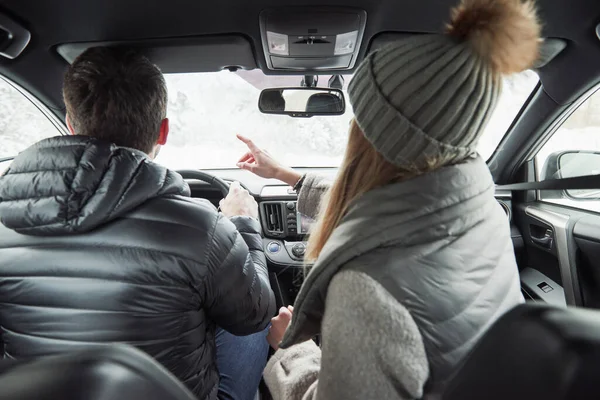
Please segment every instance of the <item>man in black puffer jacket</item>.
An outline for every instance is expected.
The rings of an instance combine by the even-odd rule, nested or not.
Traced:
[[[238,185],[233,185],[228,197],[221,203],[222,215],[209,202],[189,198],[189,188],[181,176],[151,161],[168,135],[166,84],[160,71],[145,58],[130,51],[94,47],[81,55],[66,72],[64,91],[68,127],[74,135],[42,140],[19,155],[0,179],[0,340],[3,358],[21,358],[47,355],[112,342],[126,342],[146,351],[182,380],[200,399],[229,398],[251,398],[257,388],[267,356],[265,330],[276,309],[269,283],[255,200]]]

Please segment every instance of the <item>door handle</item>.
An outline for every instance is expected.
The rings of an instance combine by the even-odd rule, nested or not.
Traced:
[[[532,242],[542,247],[547,249],[551,249],[553,245],[553,233],[551,229],[547,229],[542,237],[538,237],[531,235],[531,238]]]

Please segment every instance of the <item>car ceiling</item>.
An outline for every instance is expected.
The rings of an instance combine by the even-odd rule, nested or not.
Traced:
[[[68,63],[57,54],[56,46],[67,43],[176,38],[207,35],[240,34],[250,40],[258,67],[268,74],[276,73],[266,69],[259,28],[259,13],[265,9],[297,6],[310,6],[315,2],[298,0],[257,0],[201,1],[180,0],[158,1],[136,0],[0,0],[0,11],[15,19],[32,33],[31,42],[22,54],[14,60],[0,59],[0,73],[27,89],[61,117],[63,113],[61,94],[62,78]],[[557,106],[567,104],[600,80],[600,40],[596,37],[595,28],[600,21],[600,2],[596,0],[537,1],[544,37],[566,39],[568,47],[548,64],[539,70],[544,92]],[[449,9],[456,4],[455,0],[330,0],[318,6],[359,8],[367,11],[367,21],[359,58],[364,56],[369,45],[376,35],[385,32],[422,33],[438,33],[443,31],[444,23],[449,20]]]
[[[0,60],[0,72],[28,89],[41,98],[43,102],[53,107],[61,108],[60,89],[66,63],[56,55],[55,46],[63,43],[181,37],[230,33],[239,33],[251,38],[259,67],[264,65],[264,58],[262,54],[258,18],[260,12],[265,9],[281,7],[282,2],[278,0],[262,1],[253,0],[207,1],[174,0],[164,1],[129,0],[56,0],[50,1],[28,0],[0,0],[0,9],[19,21],[32,32],[32,39],[24,54],[14,60]],[[319,5],[356,7],[367,11],[367,25],[362,47],[363,53],[373,36],[380,32],[440,32],[443,28],[443,23],[448,20],[449,10],[456,2],[445,0],[347,0],[323,2]],[[595,40],[594,29],[600,18],[600,5],[597,0],[546,1],[539,1],[540,17],[544,25],[544,36],[568,39],[572,44],[582,45]],[[311,1],[292,0],[284,2],[286,7],[312,5]]]

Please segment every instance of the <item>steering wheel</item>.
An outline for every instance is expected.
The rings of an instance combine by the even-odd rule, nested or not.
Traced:
[[[227,182],[220,178],[211,174],[197,170],[179,170],[178,173],[185,179],[194,179],[202,181],[207,183],[211,186],[217,189],[222,193],[223,197],[227,196],[229,192],[229,185]]]

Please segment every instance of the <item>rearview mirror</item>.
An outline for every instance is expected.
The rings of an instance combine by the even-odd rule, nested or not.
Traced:
[[[273,114],[288,115],[294,117],[307,117],[327,115],[342,115],[345,111],[345,99],[342,90],[327,88],[310,88],[302,87],[300,88],[286,88],[266,89],[262,91],[259,100],[259,108],[262,113],[269,114]]]
[[[559,151],[549,155],[542,170],[542,180],[569,178],[600,174],[600,152],[588,151]],[[544,197],[558,198],[566,196],[576,199],[587,200],[600,199],[600,190],[588,189],[571,189],[562,191],[549,191]]]

